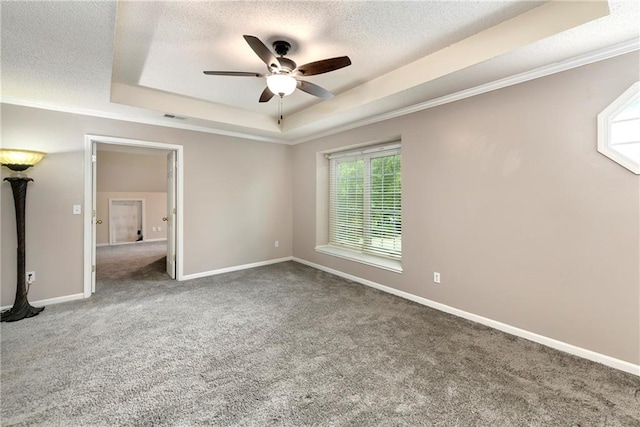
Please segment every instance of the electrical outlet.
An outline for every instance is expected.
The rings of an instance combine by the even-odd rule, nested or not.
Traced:
[[[36,281],[35,276],[35,271],[31,271],[26,273],[26,280],[28,284],[31,284]]]
[[[152,227],[152,231],[155,232],[157,231],[157,228],[156,227]]]
[[[274,247],[278,248],[279,246],[279,241],[276,240],[274,243]]]
[[[434,283],[441,283],[441,276],[439,272],[434,272],[433,275],[433,279]]]
[[[159,232],[161,231],[161,227],[159,225],[157,228],[158,233]]]

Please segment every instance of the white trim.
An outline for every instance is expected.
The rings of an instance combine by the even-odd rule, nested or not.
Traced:
[[[370,146],[366,146],[362,148],[356,150],[352,149],[348,149],[343,151],[333,151],[326,154],[325,157],[330,160],[335,159],[346,157],[351,157],[364,155],[369,154],[382,152],[386,152],[392,150],[396,152],[400,152],[402,146],[399,138],[398,140],[388,144],[382,145]]]
[[[181,146],[176,152],[176,169],[177,175],[175,176],[176,182],[175,184],[176,192],[177,230],[175,230],[176,236],[175,248],[178,256],[177,258],[176,275],[176,280],[180,281],[185,280],[183,275],[184,269],[184,187],[184,156],[183,147]]]
[[[85,298],[84,293],[78,293],[74,294],[46,299],[31,302],[29,303],[35,307],[40,307],[49,305],[53,305],[61,303],[83,299]],[[3,311],[10,308],[13,306],[4,306],[0,308]]]
[[[363,253],[331,245],[321,245],[314,248],[317,252],[357,262],[382,269],[398,273],[403,273],[401,261]]]
[[[558,73],[632,52],[640,49],[640,39],[635,39],[602,49],[528,71],[441,97],[357,121],[341,126],[337,126],[325,131],[292,140],[289,144],[293,145],[332,135],[371,124],[410,114],[427,109],[450,103],[500,89]]]
[[[341,126],[337,126],[325,131],[316,132],[299,138],[287,139],[286,134],[281,137],[272,137],[260,136],[249,133],[217,129],[193,125],[183,122],[168,122],[160,120],[133,118],[126,115],[76,107],[65,106],[8,97],[0,97],[0,103],[29,107],[104,118],[194,131],[266,142],[294,145],[397,117],[467,98],[506,87],[575,68],[629,53],[640,49],[640,39],[634,39],[572,58],[472,88],[439,98],[392,111]]]
[[[589,360],[635,375],[640,377],[640,365],[621,360],[538,334],[462,310],[399,290],[365,279],[295,257],[293,257],[293,261],[318,269],[355,282],[380,290],[438,310],[443,312],[457,316],[501,331],[510,334]]]
[[[167,241],[167,238],[158,238],[154,239],[143,239],[145,240],[138,242],[134,242],[137,243],[147,243],[152,242]]]
[[[115,245],[130,244],[141,244],[155,242],[165,241],[168,239],[164,238],[157,238],[155,239],[144,239],[143,241],[131,242],[121,243]],[[113,246],[108,243],[98,243],[97,242],[96,247],[102,247]]]
[[[213,270],[197,273],[190,274],[183,276],[183,280],[190,280],[205,277],[236,271],[254,268],[293,260],[292,256],[282,258],[263,261],[247,264],[229,267]]]
[[[93,237],[94,233],[92,224],[93,220],[93,163],[92,159],[93,153],[93,140],[87,135],[85,135],[85,154],[84,163],[85,167],[84,176],[84,202],[85,206],[84,211],[84,239],[83,250],[84,254],[83,271],[84,278],[83,297],[87,298],[91,296],[92,292],[93,264]]]
[[[176,280],[180,281],[185,280],[183,272],[184,266],[184,191],[183,187],[184,179],[184,147],[181,145],[131,139],[90,134],[85,134],[85,186],[84,190],[85,206],[84,231],[84,297],[91,297],[91,257],[92,243],[91,239],[92,215],[92,146],[93,142],[169,150],[176,151],[177,170],[176,183],[177,231],[176,249],[177,253],[177,269]]]

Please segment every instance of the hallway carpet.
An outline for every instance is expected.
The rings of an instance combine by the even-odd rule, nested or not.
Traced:
[[[138,280],[158,280],[169,279],[166,273],[166,260],[167,244],[165,240],[155,242],[141,242],[130,244],[96,247],[96,271],[97,289],[106,282],[117,280],[133,281]]]
[[[155,274],[130,272],[130,277],[111,278],[91,299],[49,306],[40,316],[1,326],[1,425],[62,425],[110,426],[114,425],[329,426],[640,426],[640,378],[597,364],[380,292],[294,262],[288,262],[183,282],[171,281],[156,268]]]

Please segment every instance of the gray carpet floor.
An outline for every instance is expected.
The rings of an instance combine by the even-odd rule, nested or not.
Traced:
[[[294,262],[283,263],[184,282],[171,281],[163,272],[163,252],[151,256],[136,244],[126,262],[105,249],[97,292],[91,299],[49,306],[38,317],[1,325],[1,425],[78,425],[363,426],[640,426],[640,378],[612,369],[377,291]]]

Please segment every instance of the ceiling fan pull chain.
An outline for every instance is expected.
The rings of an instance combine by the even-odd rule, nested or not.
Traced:
[[[278,106],[278,125],[280,125],[283,119],[283,96],[281,96],[279,97]]]

